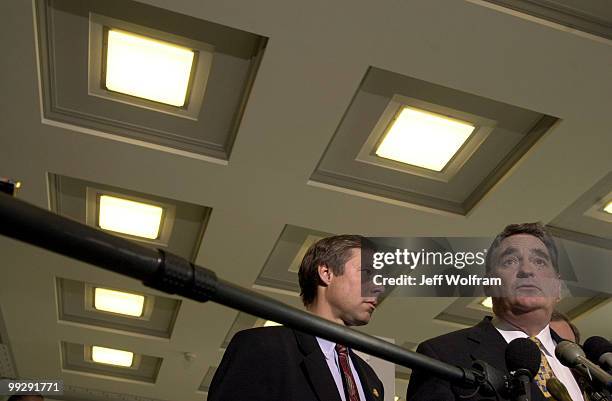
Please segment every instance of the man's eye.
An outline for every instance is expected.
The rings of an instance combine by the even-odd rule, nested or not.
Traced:
[[[543,267],[547,266],[547,261],[539,258],[534,261],[535,265],[539,267]]]
[[[503,259],[502,264],[502,266],[509,267],[515,265],[517,262],[518,264],[518,259],[515,257],[511,257]]]
[[[368,269],[362,269],[362,274],[363,274],[368,277],[372,275],[372,270]]]

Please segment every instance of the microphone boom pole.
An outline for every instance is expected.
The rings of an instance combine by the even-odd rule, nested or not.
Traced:
[[[377,338],[334,323],[282,303],[276,300],[218,278],[212,270],[197,266],[178,256],[161,250],[148,248],[37,207],[0,192],[0,234],[142,281],[145,285],[167,293],[176,294],[201,302],[212,301],[254,315],[277,322],[306,333],[344,344],[369,354],[406,367],[425,370],[438,377],[465,387],[478,387],[485,384],[487,378],[473,370],[451,365],[405,349]]]

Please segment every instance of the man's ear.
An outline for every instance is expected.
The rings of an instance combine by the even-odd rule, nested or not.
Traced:
[[[503,296],[501,289],[504,286],[492,285],[483,286],[484,292],[487,297],[498,298]],[[495,270],[495,268],[491,268],[488,272],[485,272],[484,277],[487,278],[500,278],[500,277]]]
[[[563,295],[564,285],[565,285],[561,278],[561,275],[557,273],[557,281],[556,296],[555,300],[557,303],[561,301]]]
[[[486,285],[484,287],[483,285],[484,293],[487,297],[492,297],[493,295],[492,286]],[[491,278],[492,276],[491,272],[489,271],[484,273],[484,278]]]
[[[321,264],[317,266],[317,268],[319,279],[322,284],[326,286],[330,284],[331,280],[333,274],[331,270],[327,265]]]

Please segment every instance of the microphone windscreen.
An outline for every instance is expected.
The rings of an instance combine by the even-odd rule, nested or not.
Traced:
[[[539,347],[531,340],[527,338],[518,338],[511,341],[506,348],[505,355],[506,365],[509,371],[515,371],[521,369],[525,369],[529,371],[532,378],[538,373],[541,361],[541,353]]]
[[[564,365],[571,368],[580,363],[580,357],[584,358],[585,356],[584,352],[580,346],[570,341],[564,340],[557,344],[555,350],[555,354],[558,360]]]
[[[594,336],[589,338],[584,342],[583,349],[588,359],[595,363],[598,363],[600,357],[605,353],[612,352],[612,343],[606,339],[602,337],[598,336]]]

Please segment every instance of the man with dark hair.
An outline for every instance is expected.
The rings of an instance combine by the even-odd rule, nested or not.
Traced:
[[[347,326],[355,326],[367,324],[376,306],[377,299],[373,298],[361,298],[361,255],[363,238],[355,235],[341,235],[323,239],[314,244],[306,253],[302,261],[298,274],[302,301],[307,310],[317,315]],[[352,269],[345,276],[345,265]],[[351,259],[354,264],[347,264]]]
[[[580,333],[578,328],[571,322],[567,316],[555,310],[551,317],[550,327],[562,338],[576,343],[580,343]]]
[[[551,397],[545,384],[547,378],[555,377],[563,383],[574,401],[584,401],[580,389],[570,370],[559,362],[555,356],[554,348],[561,339],[550,327],[551,316],[555,305],[560,299],[560,279],[558,271],[558,252],[553,240],[540,223],[510,224],[493,241],[486,256],[486,271],[489,276],[501,278],[502,286],[486,288],[487,295],[492,295],[494,318],[488,317],[474,327],[453,332],[421,343],[416,351],[457,366],[470,367],[474,360],[481,360],[506,373],[505,350],[508,343],[517,338],[530,338],[541,349],[541,369],[531,385],[531,401],[542,401]],[[479,395],[464,397],[472,392],[453,387],[448,382],[429,376],[425,372],[415,371],[411,377],[407,393],[407,401],[482,399]]]
[[[236,334],[230,343],[214,376],[208,394],[208,401],[260,401],[267,400],[290,401],[382,401],[384,397],[383,385],[369,365],[344,345],[338,344],[285,327],[266,327],[242,331]],[[303,259],[298,273],[302,300],[308,311],[323,318],[342,325],[351,326],[367,324],[377,304],[377,298],[383,288],[369,288],[364,282],[366,298],[362,296],[361,276],[362,278],[361,252],[363,237],[354,235],[341,235],[322,239],[310,247]]]

